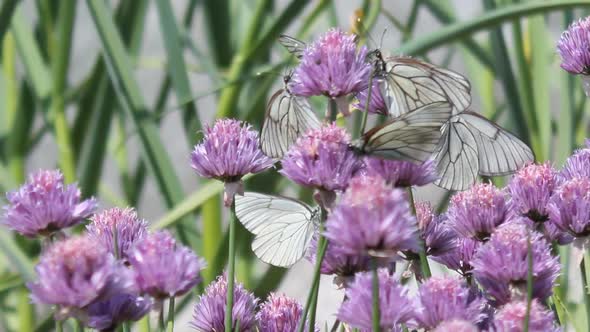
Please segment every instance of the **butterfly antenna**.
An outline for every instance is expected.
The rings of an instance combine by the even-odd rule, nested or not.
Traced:
[[[382,33],[380,40],[379,47],[379,49],[382,49],[384,38],[385,35],[387,31],[387,28],[385,28]]]

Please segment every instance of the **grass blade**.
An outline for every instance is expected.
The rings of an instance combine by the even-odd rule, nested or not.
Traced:
[[[168,207],[172,207],[183,199],[184,194],[178,178],[174,171],[172,164],[164,145],[159,138],[158,129],[147,114],[147,108],[137,82],[130,71],[132,67],[131,62],[121,39],[117,32],[109,10],[104,2],[100,0],[88,0],[88,4],[96,26],[100,36],[105,58],[110,68],[111,80],[115,86],[118,93],[120,104],[132,120],[139,135],[142,143],[143,154],[148,166],[155,178],[161,192]]]

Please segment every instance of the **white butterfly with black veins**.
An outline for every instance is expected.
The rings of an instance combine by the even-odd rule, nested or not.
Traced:
[[[252,243],[252,249],[258,258],[271,265],[282,267],[290,267],[304,256],[312,237],[320,222],[321,212],[319,207],[313,208],[295,199],[252,192],[245,192],[243,196],[235,195],[235,211],[238,219],[255,237]]]
[[[270,99],[267,108],[260,138],[261,144],[261,148],[264,154],[272,158],[281,158],[288,150],[291,145],[302,135],[311,129],[319,128],[321,124],[307,99],[308,98],[292,95],[288,88],[288,83],[291,75],[284,76],[284,87],[276,92]]]
[[[531,149],[516,136],[480,115],[470,111],[463,111],[450,119],[443,129],[443,137],[434,155],[437,165],[437,170],[440,177],[434,184],[449,190],[466,190],[475,183],[478,174],[484,176],[498,176],[511,174],[527,163],[534,161],[535,157]]]
[[[281,34],[278,39],[279,43],[286,48],[288,52],[289,52],[299,59],[302,58],[304,52],[306,47],[307,47],[306,43],[293,37],[287,35]]]
[[[447,102],[451,104],[453,115],[465,109],[471,104],[471,87],[469,82],[466,78],[459,74],[410,57],[389,57],[384,60],[381,53],[378,49],[370,52],[369,61],[375,62],[376,78],[380,80],[379,88],[390,115],[397,116],[414,110],[422,106],[435,102]]]
[[[371,56],[376,68],[376,78],[380,80],[380,91],[387,105],[389,114],[394,115],[410,113],[422,106],[433,102],[446,101],[452,105],[452,116],[442,128],[442,137],[434,153],[439,179],[434,183],[448,190],[466,190],[474,184],[478,175],[489,176],[500,176],[512,173],[525,164],[534,160],[534,156],[530,148],[517,137],[479,114],[466,110],[471,103],[470,84],[466,78],[459,74],[416,59],[401,57],[390,57],[384,60],[379,50],[374,50]]]
[[[451,105],[445,102],[438,102],[423,106],[410,113],[403,114],[365,133],[355,148],[360,153],[382,158],[389,159],[405,160],[415,162],[422,162],[428,159],[435,150],[441,138],[441,128],[448,120],[451,115]]]

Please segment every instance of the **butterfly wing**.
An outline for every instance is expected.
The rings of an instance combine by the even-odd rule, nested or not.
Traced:
[[[382,94],[389,108],[389,113],[394,117],[414,110],[422,106],[435,102],[449,102],[452,106],[452,113],[456,114],[467,108],[471,104],[470,83],[466,78],[459,74],[416,59],[405,57],[391,57],[386,60],[386,71],[383,83]]]
[[[308,206],[298,201],[287,198],[251,192],[247,192],[242,196],[237,194],[235,198],[235,209],[238,220],[251,232],[255,235],[251,250],[263,261],[274,266],[288,267],[302,258],[313,235],[319,214]]]
[[[287,49],[287,51],[294,55],[296,57],[300,59],[303,55],[304,51],[306,47],[306,43],[295,38],[287,35],[281,34],[283,35],[280,35],[278,40],[281,45]]]
[[[261,150],[268,156],[274,158],[280,158],[287,152],[289,148],[299,137],[310,129],[320,127],[321,123],[314,113],[309,103],[306,98],[295,96],[284,90],[278,90],[271,98],[267,107],[267,111],[261,132]]]
[[[430,157],[440,141],[441,135],[441,128],[449,118],[451,113],[451,104],[439,102],[423,106],[412,112],[404,114],[378,127],[374,128],[363,136],[364,142],[362,149],[364,153],[387,159],[393,159],[406,160],[416,162],[422,162]]]
[[[475,183],[479,169],[478,148],[475,138],[465,123],[456,115],[444,126],[441,140],[435,152],[434,157],[437,167],[437,172],[439,177],[435,184],[448,190],[466,190]]]
[[[497,176],[511,174],[527,163],[535,161],[533,151],[522,141],[514,135],[501,127],[478,114],[470,111],[464,111],[459,115],[469,128],[477,143],[479,164],[479,174],[486,176]]]

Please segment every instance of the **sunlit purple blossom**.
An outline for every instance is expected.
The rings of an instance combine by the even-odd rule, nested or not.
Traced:
[[[418,164],[413,162],[397,160],[387,160],[380,158],[375,158],[367,157],[364,161],[366,174],[377,174],[385,178],[387,182],[396,187],[422,186],[434,182],[438,176],[436,172],[436,165],[434,161],[430,159],[422,163]]]
[[[425,244],[427,254],[437,256],[444,254],[452,250],[456,247],[456,233],[447,225],[445,216],[435,215],[429,202],[416,202],[415,204],[416,216],[421,236]]]
[[[193,316],[190,326],[196,330],[202,332],[211,332],[224,331],[225,327],[224,321],[225,313],[227,289],[227,280],[225,275],[217,277],[217,280],[210,284],[199,298],[194,307]],[[236,327],[236,322],[239,321],[239,332],[253,332],[256,328],[256,321],[255,312],[258,300],[254,295],[246,290],[241,283],[237,282],[234,285],[234,301],[232,311],[232,329]]]
[[[129,255],[129,261],[135,272],[135,280],[141,294],[148,294],[157,299],[161,299],[178,296],[184,294],[201,281],[200,271],[205,267],[205,263],[203,259],[198,257],[187,247],[178,245],[170,233],[166,231],[159,231],[143,238],[135,244]]]
[[[560,271],[559,261],[557,257],[552,256],[550,244],[537,232],[532,230],[524,224],[511,222],[501,226],[493,233],[489,241],[479,248],[471,262],[474,277],[486,292],[494,299],[497,304],[503,304],[513,300],[526,298],[526,282],[528,273],[529,245],[532,256],[533,297],[543,300],[550,296],[556,279]]]
[[[347,187],[350,178],[363,166],[349,146],[351,138],[344,128],[340,128],[334,123],[310,131],[298,139],[282,160],[282,169],[280,173],[298,184],[328,191],[343,190]]]
[[[496,227],[503,223],[506,219],[509,211],[505,198],[505,194],[500,190],[491,184],[480,183],[482,184],[476,184],[468,190],[455,194],[451,199],[447,214],[449,225],[459,235],[465,237],[470,237],[484,242],[490,235]]]
[[[148,224],[145,220],[139,218],[135,210],[131,208],[122,209],[120,208],[112,208],[96,214],[91,217],[91,223],[86,226],[88,235],[96,240],[100,243],[110,252],[116,257],[127,260],[128,254],[134,243],[146,236],[148,232],[147,228]],[[116,254],[114,246],[115,234],[116,232],[117,250]]]
[[[556,225],[560,229],[567,232],[576,237],[585,237],[590,235],[590,178],[574,178],[561,185],[553,196],[549,207],[550,221]]]
[[[331,29],[308,46],[303,53],[299,66],[295,69],[290,84],[290,89],[293,94],[305,96],[324,95],[332,98],[336,98],[367,89],[369,76],[372,70],[371,64],[366,61],[367,49],[364,45],[358,48],[355,35],[348,34],[338,29]]]
[[[58,170],[40,170],[29,175],[28,181],[17,190],[6,194],[8,205],[4,207],[4,214],[0,221],[11,229],[27,237],[34,237],[40,235],[47,236],[62,229],[78,224],[91,215],[98,205],[94,198],[81,200],[81,192],[75,184],[65,184],[63,174]]]
[[[588,147],[581,149],[575,151],[566,161],[560,173],[561,178],[565,180],[570,180],[574,178],[590,178],[590,148]]]
[[[442,278],[436,277],[432,277],[419,286],[418,304],[416,315],[417,327],[427,330],[433,329],[443,322],[458,319],[465,320],[478,325],[486,316],[483,311],[485,306],[485,300],[480,297],[471,289],[467,285],[463,279],[451,277]]]
[[[271,293],[265,302],[261,304],[259,312],[256,316],[258,323],[259,332],[272,332],[297,331],[303,310],[303,306],[295,300],[284,295],[278,295]],[[305,326],[304,331],[309,331],[309,327]],[[320,330],[316,325],[315,332],[319,332]]]
[[[525,216],[529,218],[533,221],[542,223],[548,220],[548,214],[547,207],[552,194],[558,185],[557,172],[548,162],[543,164],[529,164],[520,169],[512,178],[507,188],[510,195],[510,198],[508,203],[512,213],[521,216]]]
[[[133,290],[133,283],[125,267],[119,265],[103,246],[87,236],[76,236],[54,243],[43,252],[38,263],[35,268],[37,275],[37,281],[28,284],[33,302],[55,305],[59,307],[56,315],[59,319],[75,314],[77,310],[83,308],[96,301],[105,299],[119,292]]]
[[[400,189],[393,188],[387,184],[384,179],[378,176],[361,176],[356,177],[351,180],[348,188],[328,218],[326,225],[326,237],[345,252],[352,255],[369,253],[381,256],[395,256],[397,251],[411,250],[415,252],[420,248],[416,219],[411,213],[405,192]]]
[[[258,133],[249,124],[233,119],[218,119],[212,127],[207,126],[204,131],[204,138],[200,144],[196,144],[191,154],[191,166],[199,176],[217,179],[226,183],[225,200],[225,206],[230,206],[235,193],[243,192],[240,181],[243,176],[250,173],[259,173],[271,167],[275,162],[262,153],[259,144]]]
[[[494,328],[493,331],[502,332],[524,332],[524,323],[527,312],[527,301],[514,301],[506,304],[499,309],[495,316],[493,323]],[[553,312],[542,305],[537,299],[532,299],[529,320],[528,332],[555,332],[562,331],[562,329],[556,326]]]
[[[408,323],[413,319],[415,308],[408,296],[408,290],[397,281],[396,278],[390,275],[387,269],[379,269],[378,273],[379,289],[379,298],[380,324],[382,331],[401,331],[401,324]],[[346,299],[342,304],[337,315],[340,320],[348,324],[352,327],[359,328],[362,332],[371,331],[372,325],[372,272],[361,272],[356,275],[354,280],[346,290]]]

